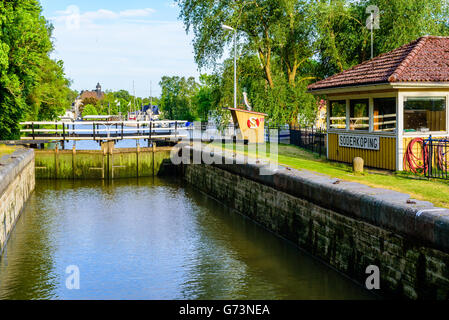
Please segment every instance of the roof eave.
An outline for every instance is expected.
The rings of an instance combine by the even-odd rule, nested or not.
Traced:
[[[408,82],[397,82],[391,83],[392,88],[397,89],[406,89],[427,88],[434,88],[432,89],[441,88],[448,89],[449,87],[449,82],[428,82],[414,81],[410,81]]]
[[[316,95],[331,94],[336,93],[355,92],[371,90],[376,90],[395,89],[392,85],[392,83],[380,83],[376,84],[356,85],[355,85],[335,87],[331,87],[314,89],[308,89],[307,92]]]

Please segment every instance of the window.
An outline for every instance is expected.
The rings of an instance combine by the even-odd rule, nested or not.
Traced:
[[[445,97],[406,97],[404,101],[404,132],[418,132],[441,131],[446,131],[446,101]]]
[[[346,129],[346,102],[347,101],[344,100],[340,101],[330,101],[330,128],[333,129]]]
[[[373,118],[373,130],[376,131],[390,132],[394,132],[396,128],[396,98],[376,98],[372,100],[374,100]]]
[[[369,100],[367,99],[359,100],[350,100],[350,130],[369,130]]]

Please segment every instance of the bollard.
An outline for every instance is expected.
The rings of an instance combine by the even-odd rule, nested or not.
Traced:
[[[353,160],[353,171],[356,173],[363,173],[364,169],[364,160],[360,157],[355,157]]]

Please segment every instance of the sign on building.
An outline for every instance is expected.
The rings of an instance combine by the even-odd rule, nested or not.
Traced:
[[[357,148],[362,149],[375,150],[379,150],[380,142],[380,137],[378,136],[367,135],[347,134],[339,134],[338,138],[340,147]]]
[[[267,114],[251,111],[246,110],[244,109],[228,108],[231,112],[233,120],[235,126],[240,129],[239,139],[247,139],[251,143],[264,143],[265,139],[264,135],[265,131],[264,128],[265,122],[265,118]]]

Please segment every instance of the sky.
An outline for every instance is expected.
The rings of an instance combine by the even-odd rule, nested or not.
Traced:
[[[159,85],[162,76],[199,76],[193,53],[192,36],[186,34],[182,21],[178,20],[179,8],[172,0],[129,0],[123,1],[89,0],[40,0],[43,10],[43,14],[54,26],[53,38],[56,50],[52,53],[52,58],[63,60],[67,77],[73,81],[72,90],[93,90],[99,81],[104,91],[126,89],[133,95],[133,80],[136,96],[149,97],[151,84],[153,96],[159,96],[161,92]]]

